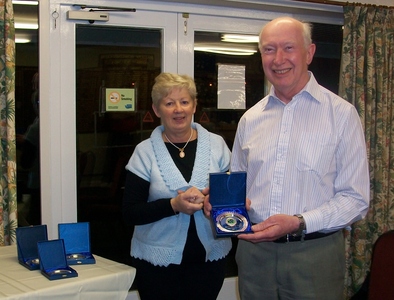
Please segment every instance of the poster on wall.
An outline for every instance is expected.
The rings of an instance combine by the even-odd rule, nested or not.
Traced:
[[[246,109],[245,81],[245,65],[222,64],[218,64],[218,100],[217,109]]]
[[[105,88],[105,103],[106,111],[119,112],[131,111],[135,111],[136,100],[135,99],[135,89],[131,88]]]

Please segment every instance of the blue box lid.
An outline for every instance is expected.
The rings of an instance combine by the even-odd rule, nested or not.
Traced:
[[[37,246],[37,242],[42,241],[48,240],[47,233],[47,225],[37,225],[35,226],[20,227],[16,228],[17,251],[18,257],[18,261],[23,265],[29,269],[34,270],[39,269],[39,258]]]
[[[232,206],[230,207],[239,206],[245,206],[246,200],[246,172],[222,172],[218,173],[209,173],[209,200],[212,206],[215,207]]]
[[[62,239],[52,240],[37,242],[38,251],[40,259],[40,264],[41,270],[49,270],[63,268],[67,268],[68,264],[66,258],[64,246],[64,242]]]
[[[64,240],[66,254],[82,253],[91,252],[90,247],[90,229],[89,222],[81,222],[77,223],[64,223],[58,224],[58,228],[59,238]]]
[[[61,238],[56,240],[51,240],[38,242],[37,245],[39,256],[41,273],[46,277],[51,280],[53,280],[71,277],[77,277],[78,273],[68,265],[65,253],[64,242]]]
[[[80,222],[78,223],[62,223],[58,224],[59,239],[63,239],[65,244],[66,257],[69,265],[84,264],[93,264],[96,262],[94,257],[90,249],[90,226],[89,222]]]

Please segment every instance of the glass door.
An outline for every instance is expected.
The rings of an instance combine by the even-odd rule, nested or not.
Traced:
[[[198,103],[195,115],[195,121],[210,131],[222,136],[231,150],[239,119],[245,111],[263,97],[265,86],[260,57],[257,47],[256,38],[263,23],[262,21],[224,17],[218,17],[190,15],[188,22],[188,34],[192,40],[194,62],[189,71],[194,76],[198,94]],[[232,238],[233,246],[227,259],[226,272],[226,277],[237,277],[237,266],[235,260],[235,255],[237,243],[237,238]],[[236,35],[252,39],[246,43],[224,42],[223,38],[225,34]]]
[[[76,107],[77,205],[79,222],[90,222],[92,249],[98,255],[127,263],[130,257],[129,250],[133,228],[127,228],[123,225],[121,211],[123,188],[126,173],[125,166],[137,144],[150,136],[151,130],[160,124],[159,120],[152,111],[150,92],[154,79],[161,71],[162,59],[161,50],[162,31],[158,29],[136,28],[113,26],[94,26],[78,24],[76,28]]]

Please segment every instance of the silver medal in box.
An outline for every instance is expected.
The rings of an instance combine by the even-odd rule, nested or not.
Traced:
[[[245,205],[246,201],[246,172],[222,172],[218,173],[210,173],[209,179],[210,181],[210,202],[212,206],[211,219],[215,237],[225,237],[234,236],[241,233],[251,233],[251,225]]]

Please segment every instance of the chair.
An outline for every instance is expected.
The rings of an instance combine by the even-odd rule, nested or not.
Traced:
[[[394,229],[381,235],[377,240],[374,245],[372,255],[369,286],[368,293],[368,299],[371,300],[394,299]]]

